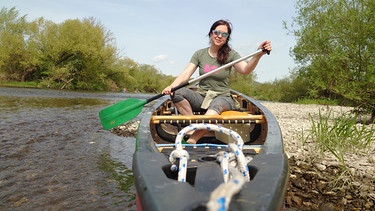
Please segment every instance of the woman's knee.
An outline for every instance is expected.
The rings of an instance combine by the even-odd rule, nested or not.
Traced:
[[[176,90],[171,97],[172,101],[175,103],[177,103],[185,99],[186,99],[185,96],[187,92],[188,91],[184,90],[188,88],[182,88],[177,90]]]
[[[223,112],[223,111],[232,110],[234,109],[234,103],[232,99],[230,98],[215,98],[211,103],[208,109],[215,111],[219,114]]]

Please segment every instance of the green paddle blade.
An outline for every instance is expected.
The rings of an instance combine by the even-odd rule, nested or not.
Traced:
[[[100,120],[104,129],[111,129],[124,123],[136,117],[142,111],[143,107],[147,102],[147,100],[143,100],[131,98],[126,100],[125,100],[110,106],[100,111],[99,114]]]

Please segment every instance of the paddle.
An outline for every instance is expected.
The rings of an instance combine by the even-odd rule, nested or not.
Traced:
[[[100,120],[104,129],[111,129],[124,123],[134,118],[139,115],[142,110],[144,105],[154,100],[164,96],[164,94],[159,94],[155,96],[148,99],[137,99],[131,98],[107,107],[99,112]],[[260,49],[255,52],[233,61],[218,68],[210,72],[200,76],[196,78],[183,83],[176,87],[172,88],[172,92],[177,90],[188,85],[193,84],[209,76],[227,68],[237,63],[247,59],[254,56],[258,54],[267,51],[264,49]],[[266,53],[269,54],[269,52]]]

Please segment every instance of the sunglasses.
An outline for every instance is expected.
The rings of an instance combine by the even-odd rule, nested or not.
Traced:
[[[228,33],[219,31],[220,30],[213,30],[212,33],[217,36],[221,36],[220,35],[225,38],[226,38],[230,35]]]

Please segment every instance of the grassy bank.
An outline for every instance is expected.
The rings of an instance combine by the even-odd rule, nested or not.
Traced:
[[[5,87],[12,87],[29,88],[39,88],[39,83],[35,82],[24,82],[8,81],[0,81],[0,86]]]

